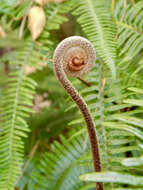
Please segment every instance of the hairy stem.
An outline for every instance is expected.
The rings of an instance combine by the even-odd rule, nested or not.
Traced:
[[[98,139],[96,133],[95,125],[90,112],[86,103],[84,100],[73,86],[66,76],[65,72],[64,71],[63,64],[60,62],[62,61],[61,56],[62,50],[61,52],[60,49],[54,54],[54,69],[57,77],[60,83],[68,94],[69,94],[73,101],[76,103],[80,110],[83,116],[86,123],[87,128],[89,136],[91,147],[92,154],[93,158],[93,163],[95,172],[100,172],[101,170],[101,165],[99,149]],[[104,188],[103,183],[101,182],[97,182],[96,185],[96,189],[99,190],[103,190]]]

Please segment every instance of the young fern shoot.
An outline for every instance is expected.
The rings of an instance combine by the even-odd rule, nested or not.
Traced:
[[[82,114],[86,123],[86,124],[88,131],[93,159],[93,163],[95,172],[100,172],[101,170],[101,165],[98,140],[96,133],[95,125],[90,112],[86,103],[84,100],[73,86],[66,76],[66,74],[73,77],[80,77],[85,74],[91,69],[94,64],[95,59],[96,57],[94,49],[91,43],[86,39],[82,37],[78,36],[73,36],[68,38],[67,38],[60,43],[57,47],[54,53],[54,59],[53,57],[54,65],[54,70],[58,80],[65,90],[70,96],[75,103],[76,103]],[[97,182],[96,185],[96,189],[98,190],[102,190],[104,189],[103,184],[102,182]]]

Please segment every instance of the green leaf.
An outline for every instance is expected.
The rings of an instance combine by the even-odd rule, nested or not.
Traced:
[[[143,157],[138,157],[134,158],[127,158],[122,161],[122,164],[125,166],[139,166],[143,165]]]
[[[143,89],[133,87],[129,87],[131,88],[128,88],[128,90],[141,94],[143,94]]]
[[[143,120],[135,117],[127,116],[116,116],[114,117],[113,115],[113,119],[114,118],[120,121],[124,121],[126,123],[135,125],[139,127],[143,128]]]
[[[119,129],[127,131],[133,134],[142,140],[143,140],[143,132],[137,129],[136,128],[126,124],[114,122],[104,122],[104,126],[110,128],[115,129]]]
[[[143,100],[133,99],[126,99],[122,102],[130,104],[137,106],[141,106],[142,108],[143,104]]]
[[[100,172],[98,173],[92,173],[81,175],[80,178],[81,181],[98,182],[113,183],[127,184],[134,185],[143,185],[143,177],[136,176],[132,175],[119,173],[115,172]]]

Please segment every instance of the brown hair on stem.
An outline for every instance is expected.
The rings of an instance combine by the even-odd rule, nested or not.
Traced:
[[[87,128],[89,136],[91,146],[91,150],[93,159],[93,163],[95,172],[100,172],[101,170],[101,163],[99,149],[99,145],[95,127],[91,114],[85,101],[84,100],[73,86],[66,76],[66,74],[74,77],[80,77],[85,74],[91,69],[94,64],[95,58],[95,52],[93,47],[91,43],[86,39],[82,37],[78,36],[73,36],[68,38],[67,38],[60,43],[57,47],[54,53],[54,59],[53,57],[54,66],[54,70],[58,80],[65,90],[70,96],[75,103],[76,103],[80,110],[84,118]],[[101,182],[97,182],[96,185],[96,190],[103,190],[104,188],[103,183]]]

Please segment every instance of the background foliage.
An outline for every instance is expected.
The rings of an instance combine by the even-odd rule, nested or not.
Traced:
[[[64,0],[66,1],[58,0],[22,0],[18,1],[14,0],[0,0],[0,7],[0,112],[0,190],[91,190],[95,189],[95,181],[101,181],[105,182],[105,190],[139,190],[143,189],[143,109],[143,57],[143,0]],[[92,113],[97,129],[100,146],[103,169],[102,173],[93,173],[92,159],[85,125],[79,111],[58,83],[53,71],[52,58],[55,47],[61,40],[72,35],[79,35],[88,38],[93,44],[97,53],[97,59],[94,67],[90,73],[83,78],[91,85],[87,86],[79,80],[71,78],[72,83],[79,91],[86,101]],[[43,16],[38,12],[34,12],[30,19],[30,10],[35,6],[42,12]]]

